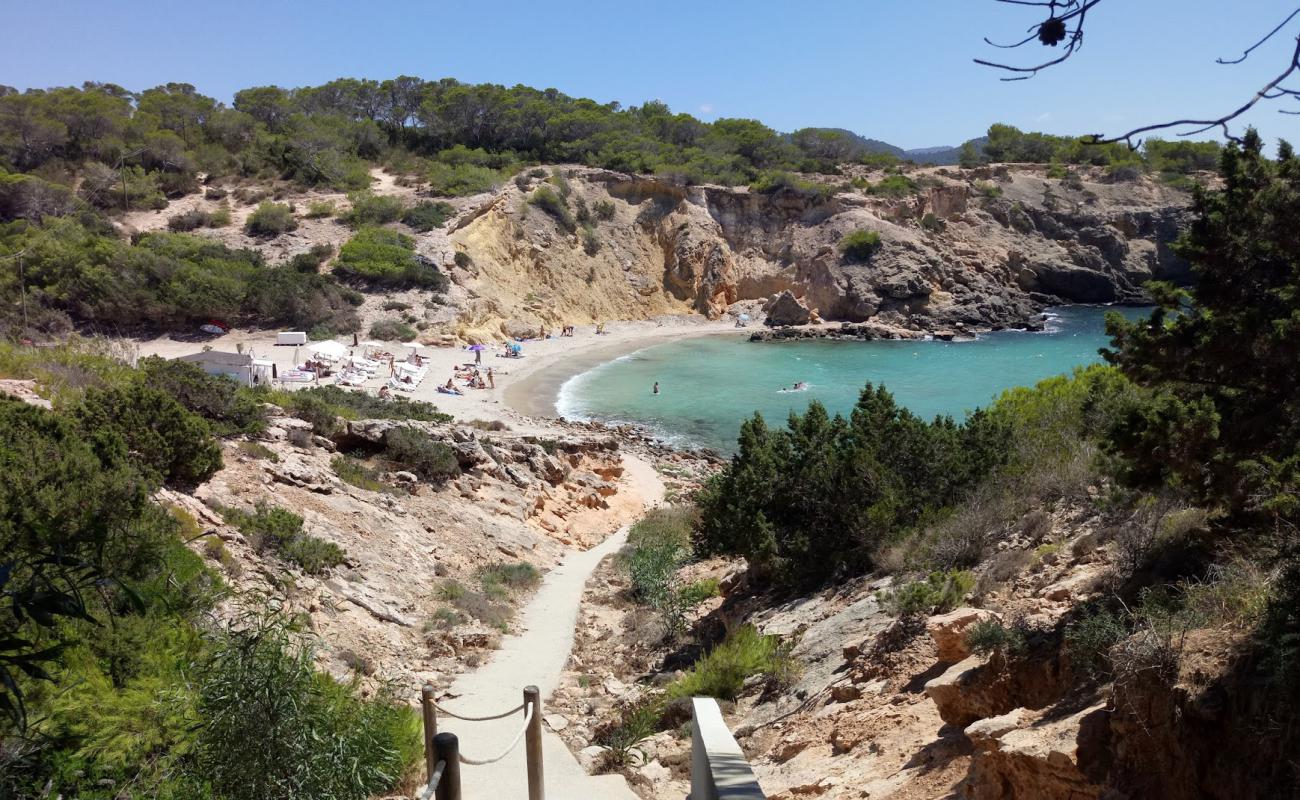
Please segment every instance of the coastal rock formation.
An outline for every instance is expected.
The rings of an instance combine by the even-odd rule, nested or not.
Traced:
[[[1186,267],[1168,248],[1185,221],[1188,195],[1142,177],[1130,183],[1105,182],[1100,171],[1066,181],[1049,179],[1041,168],[1026,166],[993,169],[919,168],[908,174],[920,188],[909,198],[876,197],[830,185],[823,191],[784,188],[768,193],[718,186],[683,187],[666,180],[577,167],[563,169],[575,204],[612,203],[613,218],[592,222],[600,247],[593,253],[549,215],[526,202],[533,183],[509,184],[450,234],[453,245],[471,255],[476,272],[452,271],[471,300],[459,324],[463,336],[501,335],[523,324],[536,327],[694,311],[716,319],[735,302],[782,297],[774,324],[803,324],[794,301],[830,320],[877,323],[919,331],[1026,327],[1044,306],[1055,303],[1142,302],[1143,284],[1150,279],[1187,280]],[[860,228],[878,233],[882,242],[876,253],[862,263],[844,259],[837,243]]]
[[[811,312],[805,304],[794,296],[788,289],[772,298],[764,308],[766,316],[765,324],[772,326],[799,326],[808,324],[811,320]]]

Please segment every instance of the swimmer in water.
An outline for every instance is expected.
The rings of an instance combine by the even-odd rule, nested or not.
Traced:
[[[652,393],[656,395],[660,394],[660,389],[659,382],[656,381],[653,386]]]

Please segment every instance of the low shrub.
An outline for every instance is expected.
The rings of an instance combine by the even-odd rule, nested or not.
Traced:
[[[434,161],[426,174],[426,179],[433,194],[441,196],[466,196],[494,190],[502,184],[503,176],[498,170],[472,164],[448,164]]]
[[[1026,643],[1024,633],[1016,627],[1009,627],[994,619],[985,619],[975,623],[968,628],[966,634],[966,643],[972,652],[985,656],[1000,655],[1004,657],[1017,655],[1024,651]]]
[[[229,226],[232,222],[232,217],[230,208],[228,204],[223,202],[214,210],[208,215],[207,224],[208,228],[221,228]]]
[[[313,201],[309,203],[307,211],[304,216],[309,219],[320,219],[333,217],[336,212],[334,201]]]
[[[582,228],[580,235],[582,246],[585,254],[589,256],[594,256],[600,250],[601,242],[599,235],[592,226],[587,225]]]
[[[414,240],[410,237],[389,229],[368,226],[360,230],[341,247],[334,271],[336,275],[361,281],[373,285],[397,288],[402,287],[416,287],[444,291],[449,281],[433,263],[415,253]]]
[[[554,218],[561,227],[569,233],[573,233],[577,227],[577,223],[563,198],[550,188],[546,186],[539,186],[528,199],[530,204],[542,210]]]
[[[719,596],[721,592],[719,580],[715,578],[705,578],[687,585],[681,590],[680,595],[683,604],[689,608],[698,605],[706,600]]]
[[[167,225],[170,230],[178,232],[187,232],[209,225],[210,215],[201,209],[195,208],[169,217]]]
[[[1107,674],[1111,671],[1110,650],[1128,634],[1128,629],[1122,617],[1104,608],[1084,609],[1081,616],[1067,625],[1064,636],[1065,648],[1073,666],[1084,673],[1095,677]]]
[[[313,405],[329,413],[332,424],[338,416],[347,419],[408,419],[432,422],[447,422],[453,419],[450,415],[440,412],[437,407],[427,402],[398,397],[384,399],[362,392],[352,391],[333,385],[310,388],[293,392],[264,390],[254,394],[257,398],[280,406],[292,412],[301,419],[312,420],[300,413],[304,405]]]
[[[405,211],[401,217],[401,221],[405,224],[419,232],[427,232],[440,227],[455,213],[454,207],[444,202],[421,201]]]
[[[454,263],[458,266],[463,268],[467,268],[472,265],[473,261],[467,252],[463,251],[457,251],[453,258]]]
[[[879,250],[882,245],[882,240],[878,232],[862,229],[858,229],[847,234],[840,240],[839,247],[841,253],[848,261],[861,262],[869,260],[873,254]]]
[[[389,341],[406,342],[415,339],[417,332],[411,326],[400,320],[388,319],[374,322],[369,329],[369,334],[371,338],[383,341]]]
[[[946,230],[946,222],[930,211],[922,216],[920,223],[921,227],[928,231],[939,233]]]
[[[1003,192],[1002,188],[996,184],[989,182],[976,182],[975,187],[976,191],[986,198],[992,199],[997,198],[1002,196]]]
[[[356,683],[342,684],[315,670],[311,650],[295,643],[285,624],[265,624],[221,634],[212,656],[193,673],[199,685],[194,717],[202,721],[189,756],[204,786],[225,800],[286,800],[309,797],[319,800],[359,800],[393,791],[404,774],[418,762],[421,748],[418,719],[411,709],[382,692],[375,700],[363,701]]]
[[[899,174],[887,175],[874,185],[870,184],[863,189],[869,195],[897,198],[907,197],[917,192],[919,188],[918,184],[907,176]]]
[[[972,572],[953,570],[946,572],[932,572],[923,580],[907,583],[893,589],[882,591],[877,597],[884,608],[898,618],[909,618],[943,613],[957,607],[976,583]]]
[[[541,580],[541,575],[533,565],[526,562],[517,562],[510,564],[496,564],[478,569],[478,577],[485,590],[490,586],[496,585],[519,591],[535,587]]]
[[[268,447],[257,442],[246,441],[238,443],[238,449],[253,458],[270,461],[273,463],[278,463],[280,459],[278,455]]]
[[[271,202],[262,202],[249,217],[245,224],[245,230],[249,235],[261,237],[273,237],[295,230],[298,224],[289,205]]]
[[[404,468],[431,482],[441,483],[461,475],[455,452],[448,446],[413,428],[399,427],[388,431],[384,437],[385,456]]]
[[[788,648],[782,645],[779,637],[761,635],[753,625],[744,625],[734,631],[720,644],[699,660],[687,673],[667,687],[666,696],[671,699],[696,697],[701,696],[733,701],[738,697],[747,678],[756,675],[766,675],[788,684],[796,670]]]
[[[379,225],[397,221],[404,213],[404,203],[400,197],[376,195],[369,191],[362,191],[349,194],[351,209],[340,217],[349,225],[359,228],[364,226]]]
[[[615,206],[613,202],[605,200],[595,201],[592,207],[594,215],[597,219],[604,221],[608,221],[613,219],[615,215]]]
[[[252,513],[230,508],[220,509],[227,522],[236,526],[258,553],[272,553],[312,574],[322,574],[344,561],[345,552],[336,545],[305,533],[302,517],[282,507],[259,502]]]
[[[334,457],[331,461],[331,466],[336,475],[344,482],[363,490],[396,495],[404,492],[382,480],[380,471],[367,466],[353,458],[341,455]]]

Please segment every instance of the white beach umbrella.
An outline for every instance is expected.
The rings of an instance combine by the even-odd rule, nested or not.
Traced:
[[[308,349],[327,359],[336,360],[341,358],[347,354],[348,349],[344,344],[331,340],[326,340],[309,345]]]

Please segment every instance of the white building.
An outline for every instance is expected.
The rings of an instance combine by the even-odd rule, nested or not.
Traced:
[[[226,376],[246,386],[270,384],[276,376],[276,369],[273,361],[256,359],[249,354],[224,352],[211,350],[181,357],[175,360],[197,364],[206,374]]]

